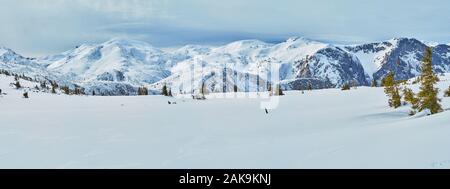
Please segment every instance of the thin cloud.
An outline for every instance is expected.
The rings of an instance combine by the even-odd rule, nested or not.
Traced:
[[[82,43],[101,42],[113,37],[124,36],[149,42],[159,47],[181,46],[189,43],[200,44],[211,44],[224,43],[242,39],[258,39],[269,42],[280,41],[290,36],[302,36],[327,42],[354,43],[370,42],[388,39],[394,37],[415,37],[425,41],[450,42],[450,25],[446,23],[450,18],[450,0],[400,1],[384,0],[363,2],[359,0],[317,0],[313,1],[305,0],[235,0],[221,1],[199,0],[0,0],[0,46],[6,46],[28,56],[33,56],[57,53]]]

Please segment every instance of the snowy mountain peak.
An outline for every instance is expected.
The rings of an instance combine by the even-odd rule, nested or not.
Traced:
[[[84,44],[62,53],[37,59],[31,59],[25,58],[6,48],[0,48],[0,68],[32,76],[40,75],[44,77],[54,78],[60,82],[71,83],[85,87],[88,93],[94,91],[99,94],[112,95],[134,94],[138,86],[147,85],[150,89],[159,90],[156,86],[160,87],[161,82],[168,83],[183,83],[181,75],[193,65],[201,65],[207,73],[194,75],[195,83],[206,82],[212,91],[220,91],[215,84],[224,80],[217,75],[224,64],[230,64],[234,66],[233,70],[239,77],[247,75],[254,77],[259,76],[264,79],[273,63],[280,65],[280,79],[286,89],[296,89],[303,88],[312,83],[314,88],[337,87],[346,83],[355,81],[359,84],[366,85],[373,79],[380,80],[390,71],[395,71],[397,79],[407,79],[415,76],[420,73],[420,62],[423,57],[423,51],[428,46],[415,38],[395,38],[380,42],[355,45],[335,45],[312,40],[301,37],[292,37],[284,41],[276,44],[268,43],[258,40],[242,40],[219,46],[187,45],[177,49],[169,49],[163,50],[156,48],[145,42],[138,41],[125,38],[115,38],[99,44]],[[433,63],[437,73],[450,72],[450,47],[446,45],[437,45],[433,50]],[[240,90],[245,88],[230,78],[230,86],[237,85]]]
[[[254,49],[267,47],[272,45],[259,40],[241,40],[239,41],[233,42],[226,45],[225,48],[228,49],[242,49],[247,48]]]
[[[101,44],[105,46],[111,45],[116,46],[130,46],[137,47],[135,46],[144,47],[153,47],[149,43],[141,41],[133,40],[134,39],[123,38],[115,37],[117,38],[113,38]]]
[[[307,38],[304,37],[294,36],[289,38],[285,41],[288,43],[309,43],[313,42],[314,43],[318,43],[317,41],[311,40]]]
[[[5,47],[0,47],[0,56],[2,56],[6,54],[13,55],[18,55],[17,53],[10,49]]]

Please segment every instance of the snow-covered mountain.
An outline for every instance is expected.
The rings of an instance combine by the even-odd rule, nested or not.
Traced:
[[[100,44],[85,44],[60,54],[38,58],[26,58],[7,48],[0,48],[0,68],[19,74],[23,74],[34,78],[52,80],[71,86],[77,85],[83,87],[88,95],[94,90],[96,94],[111,95],[133,95],[137,93],[137,87],[146,86],[155,91],[159,91],[163,85],[183,87],[183,90],[173,92],[186,92],[195,91],[204,86],[208,92],[232,91],[235,85],[241,91],[248,91],[265,90],[273,71],[271,67],[276,66],[279,72],[279,81],[284,89],[305,89],[310,86],[314,88],[322,88],[339,87],[347,83],[355,83],[359,85],[368,85],[372,79],[379,80],[385,76],[389,71],[394,71],[397,79],[406,79],[416,76],[420,73],[420,63],[427,45],[417,39],[397,38],[382,42],[357,45],[334,45],[297,37],[293,37],[283,42],[275,44],[267,43],[257,40],[246,40],[238,41],[221,46],[214,46],[188,45],[177,49],[169,50],[158,49],[145,42],[117,38]],[[433,45],[433,63],[437,73],[450,72],[450,47],[446,45]],[[191,82],[190,86],[181,86],[186,84]],[[193,67],[197,68],[191,73]]]
[[[379,80],[385,76],[388,72],[393,71],[395,74],[396,79],[404,80],[418,75],[421,71],[420,64],[424,54],[425,48],[428,46],[416,39],[402,38],[396,38],[385,42],[351,46],[344,47],[344,48],[358,57],[365,69],[367,74],[372,78]],[[433,47],[433,65],[436,72],[439,73],[450,72],[450,47],[447,45],[437,45]]]
[[[43,79],[45,77],[49,77],[53,78],[46,69],[36,62],[36,59],[32,58],[27,58],[20,55],[16,53],[12,50],[7,48],[0,47],[0,69],[6,70],[15,73],[26,74],[28,77],[37,78]]]

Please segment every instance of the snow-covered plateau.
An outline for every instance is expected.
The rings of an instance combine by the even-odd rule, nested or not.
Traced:
[[[441,103],[446,111],[429,116],[422,114],[408,116],[410,108],[406,105],[396,109],[389,108],[383,88],[371,87],[360,87],[345,92],[338,89],[326,89],[307,91],[287,91],[285,96],[280,96],[279,107],[269,110],[268,115],[260,107],[261,99],[243,98],[226,99],[210,98],[203,100],[164,97],[159,95],[145,96],[88,96],[64,95],[59,91],[55,94],[32,91],[34,86],[39,84],[20,79],[23,89],[14,89],[14,77],[10,76],[0,75],[0,88],[2,92],[0,100],[0,168],[450,168],[450,98],[444,97],[442,91],[450,86],[450,75],[446,74],[439,83]],[[64,71],[87,69],[86,67],[60,68]],[[23,91],[29,91],[29,98],[22,98]],[[409,86],[417,91],[418,85]],[[86,72],[88,76],[97,72]],[[58,70],[58,66],[51,67]]]

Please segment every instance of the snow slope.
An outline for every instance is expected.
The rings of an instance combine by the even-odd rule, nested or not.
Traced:
[[[266,114],[260,107],[261,99],[208,99],[204,101],[169,98],[158,96],[112,97],[54,95],[43,93],[31,93],[29,99],[21,99],[21,92],[14,89],[8,84],[14,79],[0,75],[0,88],[9,94],[0,96],[0,168],[7,168],[450,168],[450,152],[447,148],[450,144],[450,111],[430,116],[418,115],[414,117],[408,116],[409,108],[405,106],[398,109],[389,108],[382,88],[361,87],[347,91],[330,89],[300,92],[292,91],[281,97],[279,107]],[[450,74],[439,82],[440,89],[448,88],[450,84]],[[448,110],[450,106],[450,98],[443,98],[442,105]],[[176,101],[177,105],[168,105],[167,101]]]

